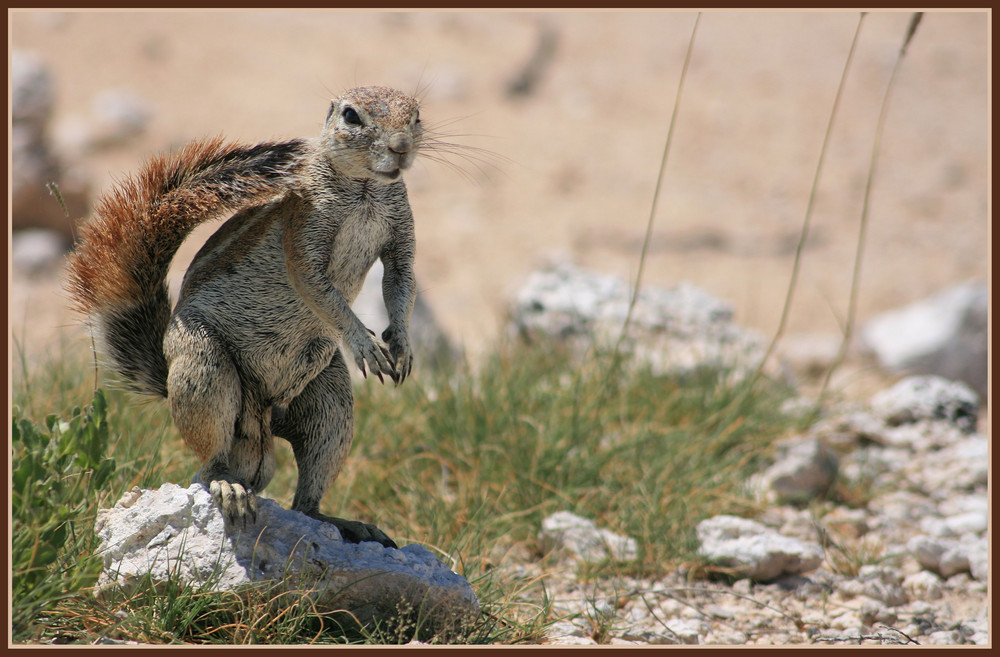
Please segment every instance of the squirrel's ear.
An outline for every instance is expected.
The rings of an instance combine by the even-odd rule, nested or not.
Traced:
[[[328,127],[332,118],[335,114],[335,111],[337,107],[337,101],[332,101],[325,120],[325,127]]]

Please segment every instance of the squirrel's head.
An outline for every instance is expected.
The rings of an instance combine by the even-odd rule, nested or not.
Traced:
[[[382,182],[391,182],[399,178],[402,171],[410,167],[415,158],[423,133],[419,115],[419,103],[415,98],[389,87],[370,86],[351,89],[332,101],[324,126],[323,141],[327,154],[336,169],[352,177],[373,179]]]

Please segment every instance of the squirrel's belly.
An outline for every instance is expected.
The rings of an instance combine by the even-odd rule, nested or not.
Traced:
[[[194,327],[200,325],[208,329],[225,347],[240,374],[243,385],[253,389],[253,394],[267,403],[286,403],[299,394],[305,386],[329,365],[342,338],[298,298],[293,295],[275,295],[265,286],[253,292],[250,280],[242,286],[230,287],[225,294],[212,294],[210,288],[203,288],[196,293],[182,298],[175,310],[175,326]]]

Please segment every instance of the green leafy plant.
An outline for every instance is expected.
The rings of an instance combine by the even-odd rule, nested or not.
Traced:
[[[22,416],[20,410],[15,407],[12,420],[12,621],[14,638],[21,638],[30,633],[33,623],[57,602],[95,583],[101,566],[101,559],[92,549],[90,527],[84,528],[86,515],[84,511],[116,472],[115,460],[105,457],[108,441],[107,404],[103,391],[97,390],[90,405],[84,408],[74,408],[68,421],[61,421],[57,415],[48,415],[42,428]]]

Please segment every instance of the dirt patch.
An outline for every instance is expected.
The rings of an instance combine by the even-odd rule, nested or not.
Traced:
[[[329,97],[345,87],[376,82],[422,91],[425,121],[460,135],[451,140],[496,153],[481,172],[474,163],[455,161],[472,179],[431,161],[420,163],[407,179],[418,225],[418,283],[446,329],[474,355],[496,340],[511,296],[529,272],[551,258],[566,258],[603,272],[633,279],[681,67],[695,15],[683,13],[211,13],[15,13],[10,16],[13,47],[39,53],[55,74],[56,124],[86,112],[96,93],[125,87],[147,100],[155,113],[148,132],[126,146],[92,153],[83,162],[102,190],[155,151],[212,133],[247,141],[318,134]],[[709,13],[701,17],[653,235],[646,282],[665,286],[687,279],[735,305],[737,322],[773,333],[787,290],[793,254],[826,124],[856,24],[857,13]],[[987,18],[985,13],[932,13],[925,16],[898,77],[879,161],[859,303],[860,319],[987,273]],[[879,106],[910,15],[877,12],[866,17],[831,142],[790,322],[790,332],[836,332],[846,309],[865,181]],[[14,291],[11,319],[32,325],[30,344],[69,322],[52,283]],[[522,72],[546,27],[554,36],[554,49],[530,94],[510,96],[507,87]],[[185,246],[179,264],[194,255],[197,239]]]

